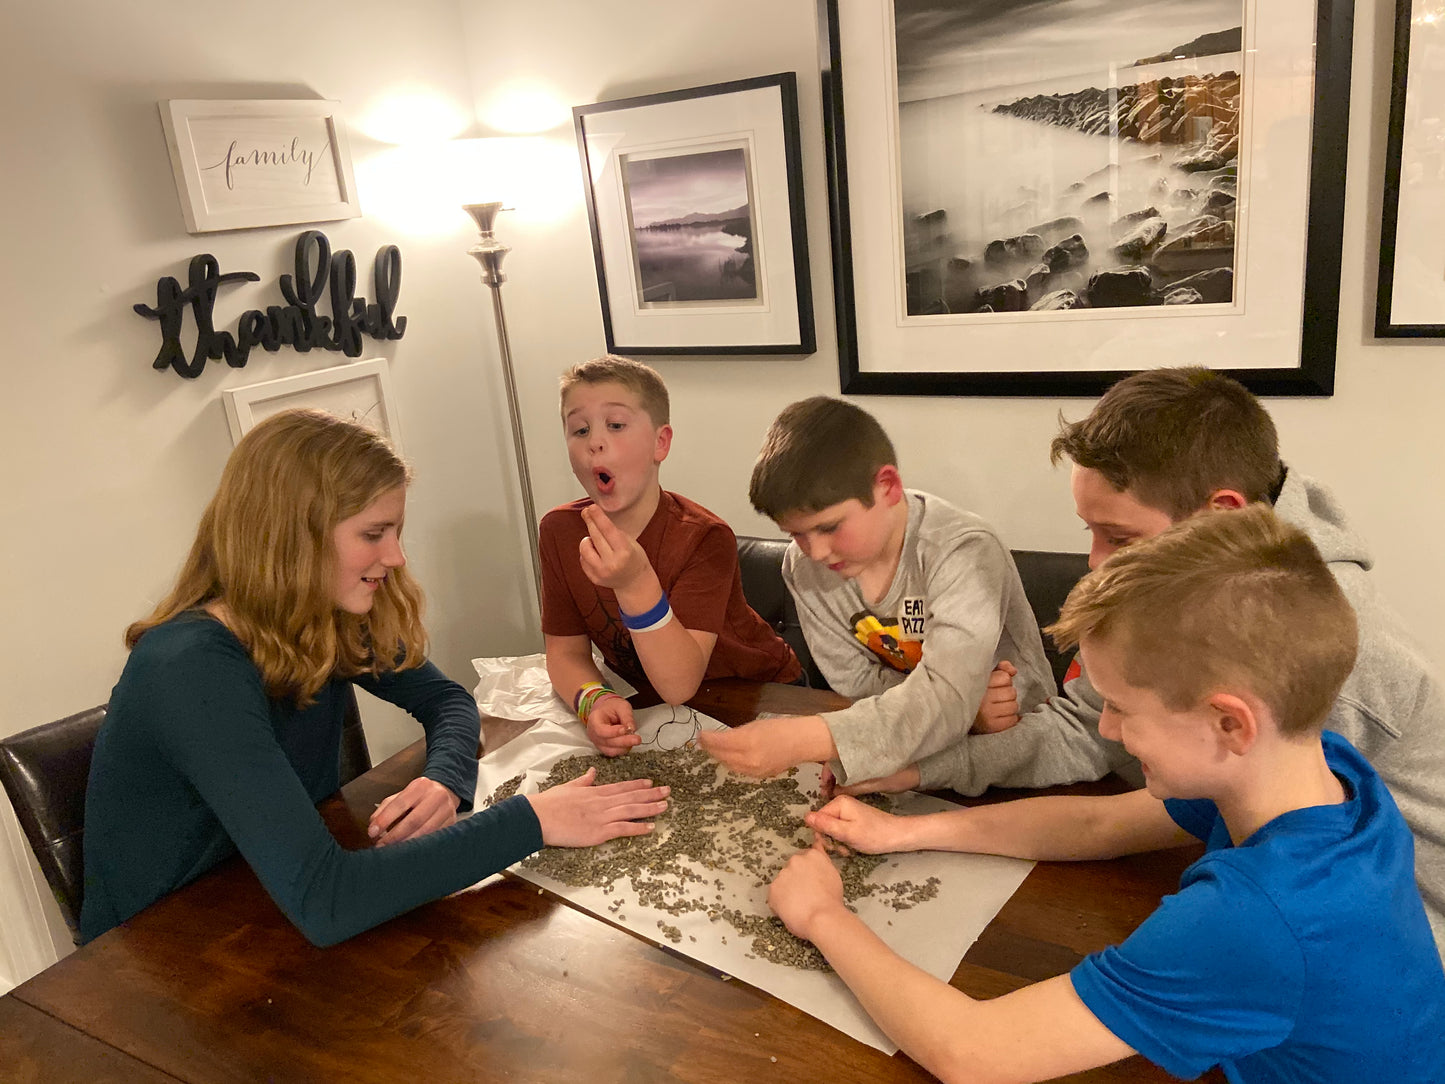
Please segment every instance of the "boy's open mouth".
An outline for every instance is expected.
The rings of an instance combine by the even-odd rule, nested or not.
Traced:
[[[599,493],[604,494],[608,494],[612,492],[615,487],[615,475],[604,469],[596,469],[594,473]]]

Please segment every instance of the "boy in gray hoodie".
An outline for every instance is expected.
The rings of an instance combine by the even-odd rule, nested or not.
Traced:
[[[1237,509],[1253,503],[1270,503],[1280,518],[1303,529],[1321,553],[1359,618],[1358,659],[1323,725],[1346,738],[1363,753],[1387,785],[1414,836],[1417,880],[1437,944],[1445,955],[1445,689],[1392,610],[1375,593],[1367,573],[1373,562],[1365,544],[1351,529],[1329,490],[1279,461],[1275,426],[1261,403],[1235,380],[1198,367],[1145,370],[1114,385],[1084,420],[1064,424],[1051,449],[1053,461],[1071,460],[1075,508],[1092,535],[1090,567],[1096,567],[1121,546],[1151,537],[1200,511]],[[1096,779],[1114,771],[1142,785],[1136,759],[1097,732],[1103,702],[1082,669],[1063,689],[1005,733],[970,736],[894,775],[846,787],[847,793],[945,787],[973,796],[990,787],[1040,787]]]
[[[903,488],[892,445],[876,419],[852,403],[818,396],[788,406],[772,424],[754,468],[749,492],[753,505],[793,536],[782,569],[811,652],[833,689],[858,701],[846,709],[812,717],[758,720],[728,732],[705,732],[699,739],[707,751],[735,771],[766,778],[806,761],[828,761],[840,781],[885,775],[958,741],[969,731],[1008,727],[1054,688],[1037,627],[1010,552],[987,523],[935,496]]]

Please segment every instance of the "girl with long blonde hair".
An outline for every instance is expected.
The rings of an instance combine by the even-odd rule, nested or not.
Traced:
[[[407,572],[401,538],[409,471],[385,440],[361,426],[318,411],[286,411],[258,423],[233,450],[174,588],[151,615],[125,630],[130,655],[97,740],[87,794],[82,939],[96,937],[239,850],[286,916],[316,945],[332,944],[429,900],[465,887],[547,845],[583,846],[652,829],[646,819],[664,810],[666,790],[643,781],[595,787],[590,774],[537,795],[513,797],[458,823],[475,790],[479,718],[471,696],[428,661],[420,589]],[[348,853],[335,843],[314,806],[336,789],[348,682],[401,707],[422,722],[428,753],[423,774],[379,806],[370,823],[374,848]]]

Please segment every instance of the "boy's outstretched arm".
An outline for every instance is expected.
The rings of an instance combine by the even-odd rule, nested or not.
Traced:
[[[587,682],[601,682],[603,678],[593,658],[590,639],[585,635],[560,636],[544,634],[544,644],[546,667],[551,684],[559,697],[570,703],[580,687]]]
[[[809,595],[806,560],[790,551],[783,570],[813,657],[835,690],[856,700],[850,707],[828,713],[826,717],[841,768],[839,779],[846,784],[882,777],[963,740],[977,722],[993,680],[1007,673],[998,669],[994,655],[1005,628],[1000,603],[1001,584],[1014,575],[1007,551],[992,535],[973,531],[934,564],[928,576],[928,632],[921,658],[907,675],[886,665]],[[1018,720],[1007,710],[992,728],[1008,727]],[[1009,675],[1003,692],[1012,693],[1013,675]],[[1024,667],[1026,660],[1017,657],[1009,662]]]
[[[989,676],[988,685],[969,734],[1001,733],[1019,723],[1017,693],[1012,684],[1018,670],[1011,662],[1003,660]],[[859,780],[846,785],[836,785],[831,771],[825,764],[823,788],[824,797],[832,797],[834,793],[857,795],[877,793],[895,793],[920,788],[922,777],[919,761],[884,776]],[[941,758],[951,751],[947,748],[934,757]]]
[[[649,615],[664,600],[663,588],[647,556],[637,541],[618,529],[602,510],[591,504],[581,511],[588,533],[579,546],[579,557],[583,573],[595,584],[613,589],[624,615]],[[632,642],[649,681],[659,696],[671,704],[680,704],[695,695],[708,666],[718,636],[714,633],[686,629],[675,616],[648,630],[631,629]]]
[[[826,761],[838,755],[829,730],[821,716],[763,718],[725,731],[701,731],[697,739],[704,750],[733,772],[758,778],[769,778],[780,774],[789,768],[809,761]]]
[[[1060,976],[990,1001],[976,1001],[897,956],[844,904],[841,879],[825,852],[814,848],[796,854],[773,882],[768,903],[794,934],[814,942],[870,1015],[903,1050],[943,1081],[1021,1082],[1045,1080],[1119,1060],[1135,1052],[1099,1022],[1078,997],[1068,976]]]
[[[1161,802],[1143,789],[1120,795],[1093,797],[1078,796],[1038,797],[917,816],[894,816],[843,795],[821,809],[805,815],[805,823],[820,834],[864,853],[934,850],[993,854],[1027,859],[1060,861],[1105,859],[1199,842],[1175,823]]]

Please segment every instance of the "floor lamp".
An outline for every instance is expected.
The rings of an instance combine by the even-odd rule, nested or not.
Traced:
[[[537,521],[516,385],[500,289],[505,277],[501,270],[502,260],[511,249],[494,238],[494,223],[496,216],[503,208],[502,202],[463,205],[463,209],[473,218],[480,232],[480,241],[468,250],[481,266],[481,280],[491,290],[501,363],[503,373],[523,507],[530,549],[529,553],[536,594],[540,608],[541,586]]]

